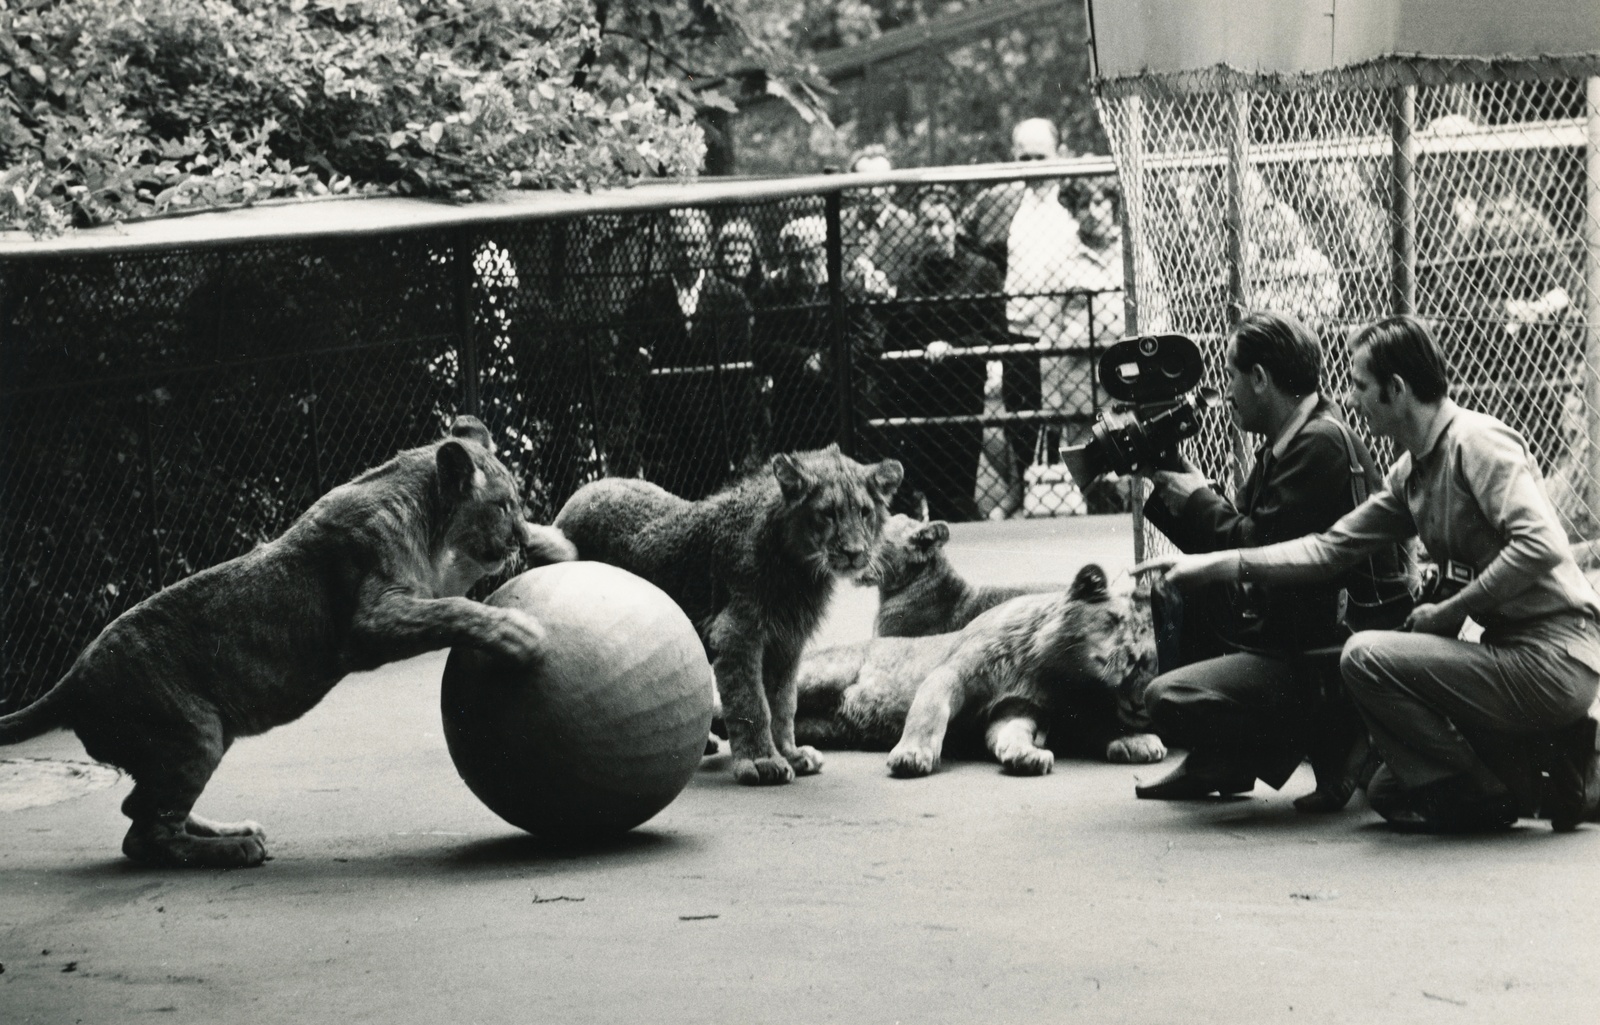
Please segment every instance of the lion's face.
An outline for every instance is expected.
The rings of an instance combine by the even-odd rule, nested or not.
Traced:
[[[1145,689],[1156,674],[1156,649],[1148,590],[1141,588],[1129,593],[1110,593],[1103,570],[1092,564],[1080,570],[1069,591],[1070,601],[1063,606],[1063,615],[1053,630],[1036,642],[1047,645],[1067,677],[1076,677],[1078,684],[1092,684],[1115,694],[1118,716],[1128,723],[1142,721]]]
[[[900,592],[940,565],[942,549],[950,538],[948,524],[939,520],[924,522],[902,514],[894,514],[885,522],[880,540],[874,549],[869,566],[857,579],[858,583],[877,586],[885,593],[892,594]]]
[[[900,464],[894,460],[864,465],[842,454],[835,445],[819,451],[774,455],[771,465],[785,502],[785,540],[788,548],[819,576],[832,575],[854,580],[868,568],[887,519],[887,506],[904,475]]]
[[[440,488],[448,508],[438,560],[447,593],[463,593],[481,578],[509,568],[533,530],[526,518],[516,481],[508,470],[474,437],[461,435],[441,443],[437,454]]]

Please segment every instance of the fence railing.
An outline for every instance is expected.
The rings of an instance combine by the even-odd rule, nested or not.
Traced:
[[[908,470],[898,509],[953,519],[1122,509],[1116,490],[1084,496],[1053,479],[1053,445],[1076,437],[1103,405],[1090,369],[1101,344],[1122,334],[1121,254],[1111,162],[1089,160],[649,187],[612,195],[523,197],[475,207],[383,200],[268,206],[136,224],[39,241],[0,238],[0,638],[4,661],[0,708],[16,707],[49,687],[91,637],[120,612],[162,587],[277,535],[322,492],[403,448],[433,440],[452,413],[470,410],[486,420],[536,515],[547,520],[580,484],[607,474],[640,475],[695,498],[780,451],[838,442],[860,458],[900,457]],[[1043,205],[1042,231],[1011,230],[1023,199]]]

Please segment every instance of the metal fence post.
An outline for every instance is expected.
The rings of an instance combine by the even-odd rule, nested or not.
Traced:
[[[1392,89],[1391,134],[1391,250],[1390,259],[1391,281],[1390,298],[1391,314],[1409,314],[1415,311],[1416,226],[1415,195],[1416,144],[1414,140],[1416,88],[1413,84]]]
[[[853,359],[845,327],[846,314],[843,287],[843,265],[841,209],[841,193],[837,190],[828,193],[825,201],[826,251],[829,297],[829,336],[838,400],[839,426],[838,444],[847,455],[855,455],[856,436]]]
[[[149,541],[147,551],[152,577],[153,593],[164,587],[165,569],[159,536],[160,522],[160,512],[158,508],[156,471],[153,438],[154,428],[151,411],[151,400],[136,403],[141,407],[142,416],[140,421],[139,440],[145,475],[146,499],[143,505]]]
[[[458,367],[462,385],[463,412],[475,416],[481,416],[479,384],[479,365],[475,324],[475,281],[473,233],[470,229],[464,229],[455,236],[452,255],[455,274],[455,295],[458,326]]]
[[[1586,492],[1583,497],[1592,516],[1600,519],[1600,76],[1592,76],[1586,79],[1586,131],[1584,245],[1585,273],[1584,321],[1586,332],[1583,371],[1584,420],[1588,447]]]
[[[1124,334],[1132,338],[1142,331],[1137,274],[1137,254],[1142,243],[1142,225],[1135,220],[1142,217],[1145,209],[1143,198],[1143,164],[1144,130],[1142,97],[1132,96],[1123,100],[1128,118],[1127,173],[1118,207],[1122,236]],[[1145,498],[1143,477],[1129,476],[1135,562],[1143,562],[1146,550],[1145,529],[1142,507]],[[1092,380],[1097,388],[1099,382],[1097,368]],[[1091,337],[1093,337],[1093,321],[1091,317]]]
[[[1243,318],[1250,289],[1245,257],[1247,233],[1249,229],[1249,198],[1245,193],[1248,174],[1251,93],[1241,89],[1229,95],[1232,106],[1226,143],[1226,185],[1227,189],[1226,234],[1228,270],[1228,306],[1225,319],[1230,330]],[[1232,482],[1236,489],[1243,485],[1250,453],[1243,434],[1236,426],[1231,428]]]

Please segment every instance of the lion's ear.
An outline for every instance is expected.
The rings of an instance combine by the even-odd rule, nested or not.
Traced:
[[[941,520],[935,520],[922,525],[911,536],[912,544],[919,549],[925,551],[930,551],[947,543],[950,537],[948,524]]]
[[[887,459],[873,465],[869,473],[869,480],[883,502],[888,505],[903,480],[904,472],[902,464],[896,459]]]
[[[470,453],[460,442],[452,439],[441,444],[437,450],[436,463],[442,490],[447,497],[456,498],[470,493],[474,484],[474,478],[478,471]]]
[[[785,453],[772,455],[770,466],[786,501],[797,501],[809,491],[810,482],[806,475],[792,455]]]
[[[1099,565],[1091,563],[1081,568],[1074,578],[1068,594],[1072,599],[1087,601],[1102,601],[1108,597],[1108,582],[1105,572]]]
[[[480,445],[492,454],[494,453],[494,446],[491,435],[484,424],[477,417],[463,414],[456,417],[452,423],[449,433],[451,437],[470,440]]]

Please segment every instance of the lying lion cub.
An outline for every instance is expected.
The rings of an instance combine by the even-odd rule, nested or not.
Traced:
[[[924,776],[936,770],[945,746],[976,748],[979,739],[1008,772],[1033,776],[1051,771],[1055,756],[1043,746],[1048,727],[1113,762],[1154,762],[1166,757],[1160,738],[1142,732],[1143,692],[1156,669],[1147,595],[1110,596],[1105,575],[1097,565],[1081,569],[1068,591],[1016,597],[976,617],[961,631],[920,638],[881,637],[808,653],[798,676],[797,738],[819,746],[882,749],[894,744],[887,765],[895,776]]]
[[[830,446],[823,450],[774,455],[769,466],[702,501],[690,502],[642,480],[609,478],[586,485],[572,496],[553,522],[576,546],[582,558],[608,562],[646,578],[670,595],[693,621],[711,658],[732,754],[732,771],[738,782],[754,785],[784,784],[821,769],[822,759],[815,749],[796,745],[794,675],[802,648],[815,631],[832,596],[836,577],[853,578],[866,568],[886,517],[886,508],[902,478],[902,466],[895,459],[864,466]]]
[[[322,497],[277,539],[168,587],[119,616],[86,648],[60,682],[34,704],[0,719],[0,745],[19,742],[58,727],[73,728],[91,757],[126,769],[136,784],[121,809],[132,821],[121,848],[133,860],[171,866],[245,867],[260,865],[267,857],[264,833],[256,823],[217,824],[190,811],[232,742],[294,720],[313,708],[344,675],[454,644],[478,645],[519,661],[537,658],[543,632],[537,620],[517,610],[492,607],[461,597],[475,582],[510,565],[521,545],[531,545],[542,562],[569,559],[575,554],[558,532],[526,523],[513,476],[492,454],[491,436],[477,418],[458,416],[447,439],[402,453]]]
[[[1020,595],[1066,591],[1067,584],[1036,583],[1000,586],[974,586],[956,572],[943,550],[950,537],[948,525],[940,520],[925,522],[897,513],[886,523],[871,566],[858,582],[878,586],[879,608],[874,625],[874,634],[885,637],[920,637],[960,630],[983,612]]]

